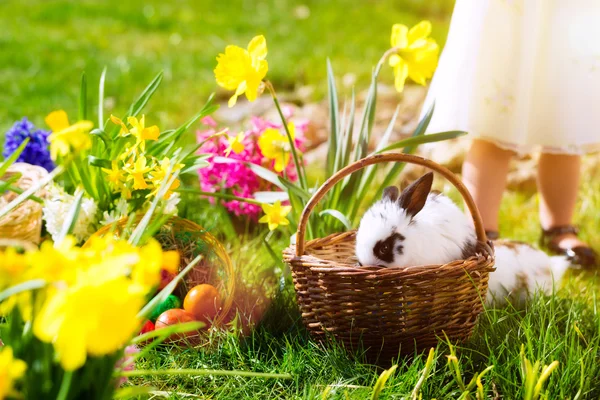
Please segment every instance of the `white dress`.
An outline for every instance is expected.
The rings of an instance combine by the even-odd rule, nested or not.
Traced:
[[[457,0],[447,41],[431,84],[423,113],[435,99],[435,110],[428,132],[438,132],[457,129],[468,131],[468,136],[492,141],[501,147],[524,153],[540,150],[546,152],[570,154],[581,154],[600,150],[600,0]]]

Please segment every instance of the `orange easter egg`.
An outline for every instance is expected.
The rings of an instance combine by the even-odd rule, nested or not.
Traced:
[[[183,306],[185,310],[192,314],[198,321],[208,322],[214,319],[220,308],[220,297],[217,289],[213,286],[209,284],[201,284],[192,288],[185,297]]]

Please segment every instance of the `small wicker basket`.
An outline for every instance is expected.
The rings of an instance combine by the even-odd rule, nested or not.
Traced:
[[[182,233],[186,242],[201,243],[206,250],[204,254],[205,258],[190,271],[178,286],[174,293],[183,301],[189,289],[199,284],[208,283],[216,287],[221,295],[221,308],[211,325],[217,327],[228,322],[227,318],[233,304],[235,288],[235,280],[233,264],[227,252],[218,240],[201,226],[189,220],[178,217],[171,217],[154,237],[161,243],[163,250],[178,250],[181,257],[180,270],[184,268],[195,258],[197,254],[186,254],[186,251],[178,246],[176,237]],[[92,237],[102,237],[107,234],[112,233],[117,238],[123,234],[128,222],[128,218],[124,218],[116,222],[116,226],[112,224],[105,226],[96,232]]]
[[[291,268],[298,301],[304,323],[313,336],[321,340],[331,336],[351,351],[364,350],[368,356],[386,357],[409,353],[437,345],[439,337],[446,335],[452,341],[462,341],[468,339],[472,333],[479,314],[483,311],[483,301],[486,297],[489,273],[494,270],[494,254],[491,242],[487,241],[480,215],[467,189],[454,174],[444,167],[420,157],[397,153],[387,153],[362,159],[336,173],[319,188],[307,204],[301,216],[295,243],[284,251],[284,260]],[[371,165],[386,162],[405,162],[424,166],[442,175],[452,183],[464,198],[474,220],[478,241],[475,255],[465,260],[457,260],[444,265],[419,266],[404,268],[384,268],[376,266],[358,266],[355,254],[355,230],[305,242],[305,230],[310,215],[317,204],[334,185],[350,174]]]
[[[0,238],[23,240],[38,244],[41,240],[42,218],[42,211],[43,205],[32,200],[26,200],[9,213],[0,219]],[[26,190],[47,176],[47,172],[44,168],[24,163],[13,163],[1,179],[6,179],[18,173],[22,176],[15,182],[14,186]],[[10,190],[0,195],[0,209],[19,195]],[[42,187],[35,195],[40,198],[44,198],[47,192]]]

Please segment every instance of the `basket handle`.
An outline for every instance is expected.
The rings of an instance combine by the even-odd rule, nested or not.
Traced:
[[[296,237],[296,255],[299,257],[303,255],[305,248],[305,237],[306,227],[310,216],[313,210],[318,203],[329,191],[334,185],[349,175],[368,166],[375,164],[391,162],[403,162],[420,165],[428,168],[438,173],[448,180],[460,193],[466,203],[474,222],[477,237],[480,242],[486,242],[487,239],[480,213],[473,199],[468,190],[456,175],[446,168],[430,160],[418,156],[401,153],[385,153],[367,157],[357,161],[347,166],[336,173],[323,183],[323,184],[314,194],[308,202],[303,211],[300,220]]]

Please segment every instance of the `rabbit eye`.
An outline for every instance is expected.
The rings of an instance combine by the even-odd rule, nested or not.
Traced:
[[[396,232],[393,233],[393,234],[384,240],[377,242],[373,250],[374,255],[380,260],[389,263],[393,263],[395,256],[394,251],[396,247],[397,242],[404,240],[404,236]],[[400,254],[402,252],[397,252]],[[401,245],[398,247],[402,247]]]

